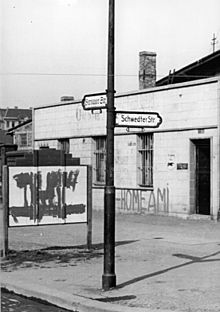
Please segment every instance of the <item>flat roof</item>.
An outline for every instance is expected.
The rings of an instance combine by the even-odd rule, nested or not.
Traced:
[[[161,86],[157,86],[144,89],[140,90],[136,90],[125,92],[120,93],[116,93],[115,98],[117,98],[131,96],[142,94],[158,92],[181,88],[193,87],[194,86],[206,84],[217,83],[220,81],[220,75],[213,77],[204,79],[200,79],[184,82],[172,84],[169,84]],[[75,104],[78,104],[82,102],[82,98],[81,100],[67,101],[64,102],[62,101],[56,103],[37,106],[32,108],[35,110],[45,108],[60,106]],[[97,94],[99,93],[101,92],[97,92]]]

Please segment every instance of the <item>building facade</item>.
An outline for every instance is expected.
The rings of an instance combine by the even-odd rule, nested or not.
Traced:
[[[13,144],[15,144],[16,145],[18,150],[29,151],[29,150],[33,150],[32,129],[32,120],[28,120],[10,129],[8,129],[7,134],[11,136],[13,140]]]
[[[13,128],[22,123],[28,120],[31,120],[32,116],[32,109],[21,109],[16,106],[13,108],[0,109],[0,125],[3,130],[7,130],[11,128]]]
[[[201,217],[217,219],[219,212],[219,138],[220,76],[217,77],[155,87],[116,95],[115,100],[116,111],[157,112],[162,118],[162,122],[158,128],[137,128],[115,127],[115,167],[116,209],[118,213],[159,214],[188,218]],[[36,107],[33,112],[34,148],[45,146],[62,149],[70,152],[75,157],[79,157],[81,164],[88,164],[93,166],[93,209],[102,210],[104,201],[106,142],[106,111],[84,111],[81,101],[70,101],[48,106]]]
[[[6,113],[6,109],[1,109],[0,107],[0,130],[4,130],[5,129],[5,125],[4,118]]]

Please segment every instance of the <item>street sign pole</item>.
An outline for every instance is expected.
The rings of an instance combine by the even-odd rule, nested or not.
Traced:
[[[108,66],[107,89],[107,130],[106,153],[106,184],[104,194],[104,270],[102,278],[102,287],[105,291],[116,286],[115,263],[115,198],[114,175],[114,128],[115,118],[114,95],[115,92],[114,87],[114,5],[114,0],[109,0],[109,18],[108,41]]]

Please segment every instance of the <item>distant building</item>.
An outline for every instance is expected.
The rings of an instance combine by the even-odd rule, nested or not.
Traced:
[[[6,144],[12,144],[13,142],[13,141],[12,137],[8,134],[7,135],[7,131],[5,130],[0,129],[0,146]]]
[[[4,110],[2,110],[1,117],[1,124],[3,124],[2,130],[7,130],[16,126],[28,120],[32,119],[32,109],[21,109],[15,106],[14,108],[8,108]]]
[[[33,149],[32,130],[32,120],[30,119],[26,121],[22,123],[21,123],[16,126],[12,128],[8,129],[7,134],[11,136],[12,138],[13,144],[16,144],[18,150],[22,150],[24,151]]]
[[[4,128],[5,121],[4,120],[5,114],[7,109],[1,109],[0,107],[0,129],[3,130],[4,130],[5,126]]]
[[[24,146],[25,138],[27,136],[27,130],[23,130],[22,129],[22,132],[18,126],[24,123],[29,123],[32,119],[32,109],[21,109],[17,107],[13,107],[15,108],[10,108],[0,109],[0,144],[9,144],[13,143],[13,141],[19,142],[19,146]],[[21,131],[21,135],[20,139],[18,139],[17,134],[15,135],[14,140],[12,136],[14,134],[18,131]],[[31,134],[28,134],[28,138],[29,137],[31,136],[31,140],[32,140],[32,128],[30,131],[28,130]],[[12,131],[7,131],[13,128],[15,128],[14,132]],[[28,142],[30,142],[30,139],[28,139]]]

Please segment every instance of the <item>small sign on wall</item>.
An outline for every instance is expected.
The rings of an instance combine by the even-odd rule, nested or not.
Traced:
[[[188,163],[177,163],[177,170],[188,170]]]
[[[170,171],[171,170],[175,168],[175,154],[168,154],[168,158],[167,167]]]

